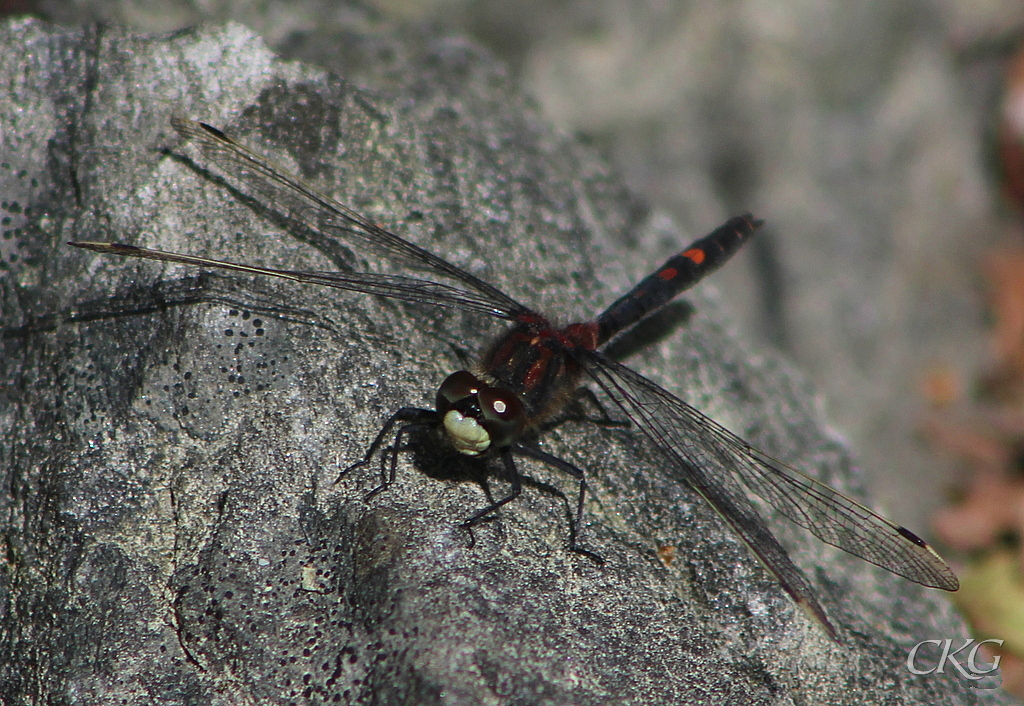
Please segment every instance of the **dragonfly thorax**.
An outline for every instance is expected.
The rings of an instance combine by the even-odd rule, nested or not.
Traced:
[[[526,409],[517,395],[505,389],[488,385],[471,373],[463,370],[452,374],[439,387],[436,398],[436,411],[441,418],[446,434],[456,450],[470,456],[480,456],[493,449],[506,449],[520,437],[526,425],[527,417]]]
[[[496,385],[514,392],[525,405],[528,425],[534,427],[562,408],[579,382],[582,370],[571,355],[577,350],[595,350],[597,327],[591,323],[576,323],[563,328],[555,328],[541,316],[524,316],[493,344],[483,357],[481,363],[483,374]]]

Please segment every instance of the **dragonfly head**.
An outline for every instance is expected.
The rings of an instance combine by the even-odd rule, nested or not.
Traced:
[[[472,456],[481,456],[491,448],[500,449],[509,447],[517,440],[525,428],[527,416],[524,405],[514,393],[504,389],[488,385],[468,371],[459,371],[449,376],[438,389],[435,408],[442,419],[445,430],[454,447],[461,453]]]

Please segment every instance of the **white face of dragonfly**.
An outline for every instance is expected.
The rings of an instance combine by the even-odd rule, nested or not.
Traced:
[[[472,456],[478,456],[484,453],[491,445],[490,433],[472,417],[465,416],[453,409],[444,414],[443,423],[445,430],[455,449],[461,453]]]
[[[446,433],[457,451],[470,456],[479,456],[491,449],[505,449],[513,445],[522,433],[526,423],[526,409],[516,395],[506,390],[488,385],[467,371],[459,371],[449,376],[439,388],[436,401],[436,410],[441,416]]]

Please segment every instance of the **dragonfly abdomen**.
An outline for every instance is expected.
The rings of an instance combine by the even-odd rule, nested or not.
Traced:
[[[668,259],[665,263],[610,306],[597,318],[598,344],[603,343],[668,302],[681,292],[694,285],[723,264],[746,243],[763,221],[755,219],[749,214],[732,218],[703,238],[693,243],[685,250]]]

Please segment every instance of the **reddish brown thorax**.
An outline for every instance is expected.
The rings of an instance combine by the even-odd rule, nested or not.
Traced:
[[[529,426],[534,426],[559,410],[579,383],[581,370],[570,355],[570,351],[579,349],[594,350],[598,343],[597,325],[593,322],[575,323],[560,329],[554,328],[546,318],[535,316],[523,317],[490,348],[481,361],[481,375],[490,380],[493,385],[506,389],[519,396],[526,408]]]

